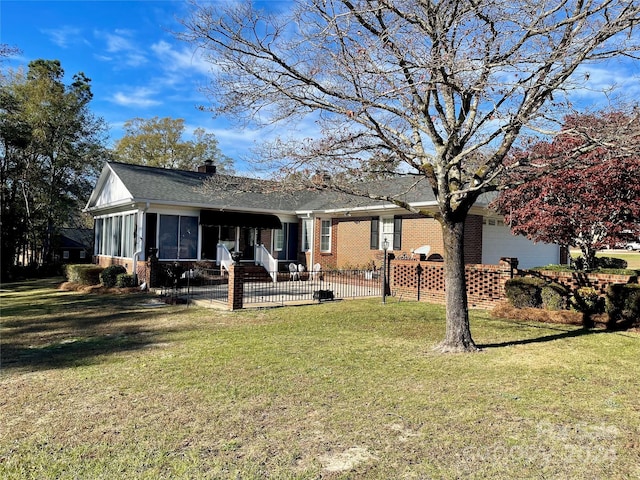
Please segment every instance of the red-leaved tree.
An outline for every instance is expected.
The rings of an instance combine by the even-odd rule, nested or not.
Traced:
[[[535,166],[535,158],[550,160],[558,166],[552,173],[544,175],[515,187],[503,191],[495,203],[511,227],[513,233],[522,234],[535,241],[580,247],[585,261],[585,268],[593,268],[595,264],[595,254],[597,250],[620,241],[628,234],[640,235],[640,143],[640,134],[630,117],[620,113],[597,116],[581,115],[568,118],[564,129],[565,133],[555,138],[553,142],[536,144],[529,152],[520,152]],[[599,145],[592,140],[603,136],[601,133],[615,129],[620,135],[605,135],[610,141]]]

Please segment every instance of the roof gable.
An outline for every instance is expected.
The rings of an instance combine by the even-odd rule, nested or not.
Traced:
[[[111,168],[108,162],[102,171],[95,187],[87,204],[86,209],[96,209],[118,205],[132,200],[133,196],[127,187]]]

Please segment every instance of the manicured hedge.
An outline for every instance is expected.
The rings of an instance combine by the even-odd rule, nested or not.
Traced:
[[[68,281],[84,285],[100,285],[100,276],[104,269],[102,267],[91,264],[68,264],[65,269],[65,275]]]
[[[128,274],[124,273],[122,273],[116,276],[116,287],[121,288],[127,288],[134,287],[135,285],[134,279],[133,275]]]
[[[107,267],[102,271],[101,278],[102,284],[106,287],[115,287],[117,282],[118,275],[127,273],[126,268],[121,265],[112,265]]]
[[[524,277],[518,277],[506,281],[505,286],[505,294],[510,304],[516,308],[528,308],[526,307],[539,308],[542,306],[542,302],[541,291],[546,282],[542,279],[538,278]]]
[[[568,307],[570,294],[570,290],[564,285],[554,282],[552,282],[543,284],[540,290],[540,296],[542,301],[542,305],[545,309],[555,311],[562,310],[566,310]]]
[[[609,316],[610,324],[611,327],[617,327],[628,328],[632,326],[640,326],[640,284],[614,284],[609,287],[607,291],[606,302],[606,310]]]

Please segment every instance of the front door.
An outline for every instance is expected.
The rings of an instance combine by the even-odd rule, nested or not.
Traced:
[[[202,237],[201,260],[216,260],[217,254],[217,246],[219,242],[219,226],[214,226],[202,225]]]
[[[257,233],[256,228],[248,227],[241,227],[240,232],[239,247],[242,252],[242,260],[249,261],[255,260],[255,253],[256,237]]]

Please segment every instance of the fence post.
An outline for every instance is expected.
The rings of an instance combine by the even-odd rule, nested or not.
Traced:
[[[230,310],[243,309],[244,279],[244,269],[242,265],[238,263],[234,263],[229,266],[228,291],[228,306]]]
[[[517,267],[518,263],[518,259],[511,257],[502,257],[499,261],[499,265],[501,268],[501,272],[499,282],[500,282],[500,286],[499,290],[500,294],[500,300],[506,300],[506,295],[505,285],[508,279],[512,279],[514,275],[518,273]]]
[[[155,287],[159,286],[158,278],[160,266],[159,261],[157,256],[158,248],[150,248],[148,253],[148,257],[146,263],[145,281],[147,284],[147,288]]]

